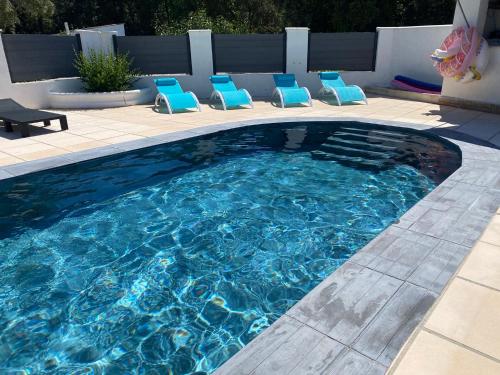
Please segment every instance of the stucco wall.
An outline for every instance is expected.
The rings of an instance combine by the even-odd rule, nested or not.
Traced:
[[[437,84],[441,84],[443,80],[434,67],[430,55],[441,43],[452,30],[452,25],[434,25],[430,26],[403,27],[395,28],[378,28],[379,32],[385,32],[390,33],[389,38],[392,38],[390,51],[392,56],[388,59],[390,64],[389,73],[390,79],[399,74],[416,78],[417,79]]]
[[[444,37],[451,29],[450,25],[440,26],[410,27],[400,28],[379,28],[379,32],[375,71],[351,72],[343,72],[344,81],[361,86],[378,85],[387,86],[395,74],[404,74],[439,84],[440,78],[435,71],[428,56],[441,42]],[[0,45],[0,97],[12,97],[27,106],[35,108],[49,108],[48,91],[67,91],[81,87],[79,80],[75,78],[62,79],[16,84],[11,84],[2,45]],[[193,30],[189,32],[193,75],[175,75],[184,89],[195,92],[200,98],[208,98],[212,90],[208,78],[213,72],[213,67],[210,34],[210,30]],[[314,97],[321,86],[316,73],[307,71],[308,28],[287,28],[287,44],[286,63],[288,72],[295,73],[299,84],[309,88]],[[233,74],[233,79],[238,86],[246,88],[255,98],[269,98],[274,88],[272,74],[252,74]],[[138,82],[139,87],[153,86],[153,79],[158,76],[142,77]],[[88,44],[84,40],[88,35],[89,39],[93,33],[81,33],[83,47]],[[111,44],[111,39],[106,39],[107,44]],[[109,45],[102,48],[109,49]]]

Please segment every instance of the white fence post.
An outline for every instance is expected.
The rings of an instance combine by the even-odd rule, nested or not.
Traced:
[[[1,37],[1,32],[0,35],[0,98],[5,98],[10,97],[12,83],[8,66],[6,56]]]
[[[289,27],[285,29],[286,31],[286,73],[292,73],[301,78],[307,74],[309,33],[309,28],[305,27]]]
[[[211,91],[209,83],[209,76],[214,75],[212,49],[211,30],[189,30],[188,34],[189,34],[190,47],[192,70],[192,76],[190,82],[193,89],[200,97],[205,98],[209,97]]]
[[[102,31],[80,30],[75,30],[75,33],[80,35],[81,44],[83,53],[86,55],[92,50],[96,52],[102,52],[106,54],[114,54],[113,35],[119,34],[115,31]]]

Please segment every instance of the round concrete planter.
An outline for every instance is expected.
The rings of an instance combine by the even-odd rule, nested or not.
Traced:
[[[98,93],[78,92],[69,92],[49,91],[49,99],[51,108],[66,109],[79,109],[102,108],[120,107],[141,104],[145,104],[152,101],[154,98],[154,93],[152,89],[148,87],[124,91]]]

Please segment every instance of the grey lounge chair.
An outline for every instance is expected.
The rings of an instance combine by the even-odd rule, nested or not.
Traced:
[[[39,122],[43,122],[44,126],[49,126],[51,120],[59,120],[62,131],[68,129],[67,119],[65,115],[45,111],[30,109],[23,106],[12,99],[0,99],[0,120],[3,120],[6,132],[12,132],[13,130],[12,124],[16,124],[20,125],[22,137],[29,137],[29,124]]]

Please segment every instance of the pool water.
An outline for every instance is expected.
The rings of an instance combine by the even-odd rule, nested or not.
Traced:
[[[3,181],[0,185],[0,372],[74,374],[208,374],[215,370],[374,237],[403,214],[459,166],[461,157],[451,146],[429,136],[403,130],[348,123],[275,124],[238,129],[87,162]]]

